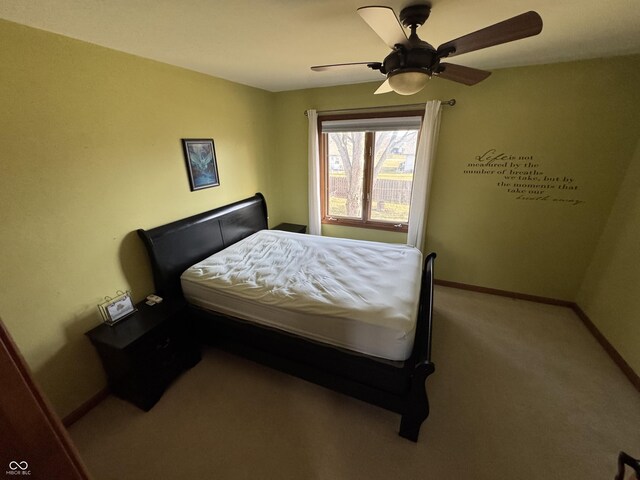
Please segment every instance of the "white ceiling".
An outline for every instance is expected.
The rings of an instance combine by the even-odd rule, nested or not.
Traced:
[[[126,52],[271,91],[278,91],[381,80],[384,76],[363,66],[328,72],[310,72],[310,65],[365,61],[381,61],[390,50],[355,12],[362,5],[389,5],[398,13],[404,6],[426,2],[422,0],[388,0],[369,3],[363,0],[1,0],[0,7],[1,18]],[[543,17],[544,29],[538,36],[457,57],[450,62],[486,69],[640,53],[640,7],[639,0],[433,0],[431,17],[418,31],[419,36],[436,47],[444,42],[527,11],[535,10]]]

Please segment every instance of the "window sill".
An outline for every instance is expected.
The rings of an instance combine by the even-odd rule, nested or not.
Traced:
[[[325,218],[320,222],[325,225],[343,226],[376,230],[380,230],[401,233],[408,233],[408,226],[405,224],[399,227],[391,223],[381,222],[369,222],[357,221],[346,219],[331,219]]]

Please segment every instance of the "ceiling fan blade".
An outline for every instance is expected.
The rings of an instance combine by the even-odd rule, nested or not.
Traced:
[[[445,79],[468,85],[475,85],[488,77],[492,72],[454,64],[442,63],[439,66],[438,72],[434,74]]]
[[[326,65],[314,66],[310,67],[312,71],[320,72],[328,70],[337,67],[357,66],[364,65],[366,66],[376,64],[379,62],[351,62],[353,63],[332,64]]]
[[[381,6],[365,6],[357,9],[358,13],[362,18],[387,45],[392,49],[397,44],[406,44],[408,41],[406,34],[395,13],[392,8]]]
[[[540,15],[534,11],[530,11],[458,38],[445,43],[438,47],[437,52],[440,57],[450,57],[509,42],[536,35],[541,32],[543,25]]]
[[[378,88],[374,93],[375,94],[380,94],[389,93],[393,91],[389,83],[389,81],[387,78]]]

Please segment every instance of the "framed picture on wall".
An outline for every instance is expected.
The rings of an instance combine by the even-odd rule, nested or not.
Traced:
[[[182,141],[190,183],[191,191],[193,191],[220,185],[214,143],[212,139],[182,139]]]

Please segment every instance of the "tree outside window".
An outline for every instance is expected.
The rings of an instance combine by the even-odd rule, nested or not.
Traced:
[[[406,231],[409,217],[410,202],[418,134],[418,127],[388,130],[377,128],[372,131],[345,131],[322,133],[321,159],[323,166],[324,188],[320,190],[323,194],[323,223],[331,223]]]

